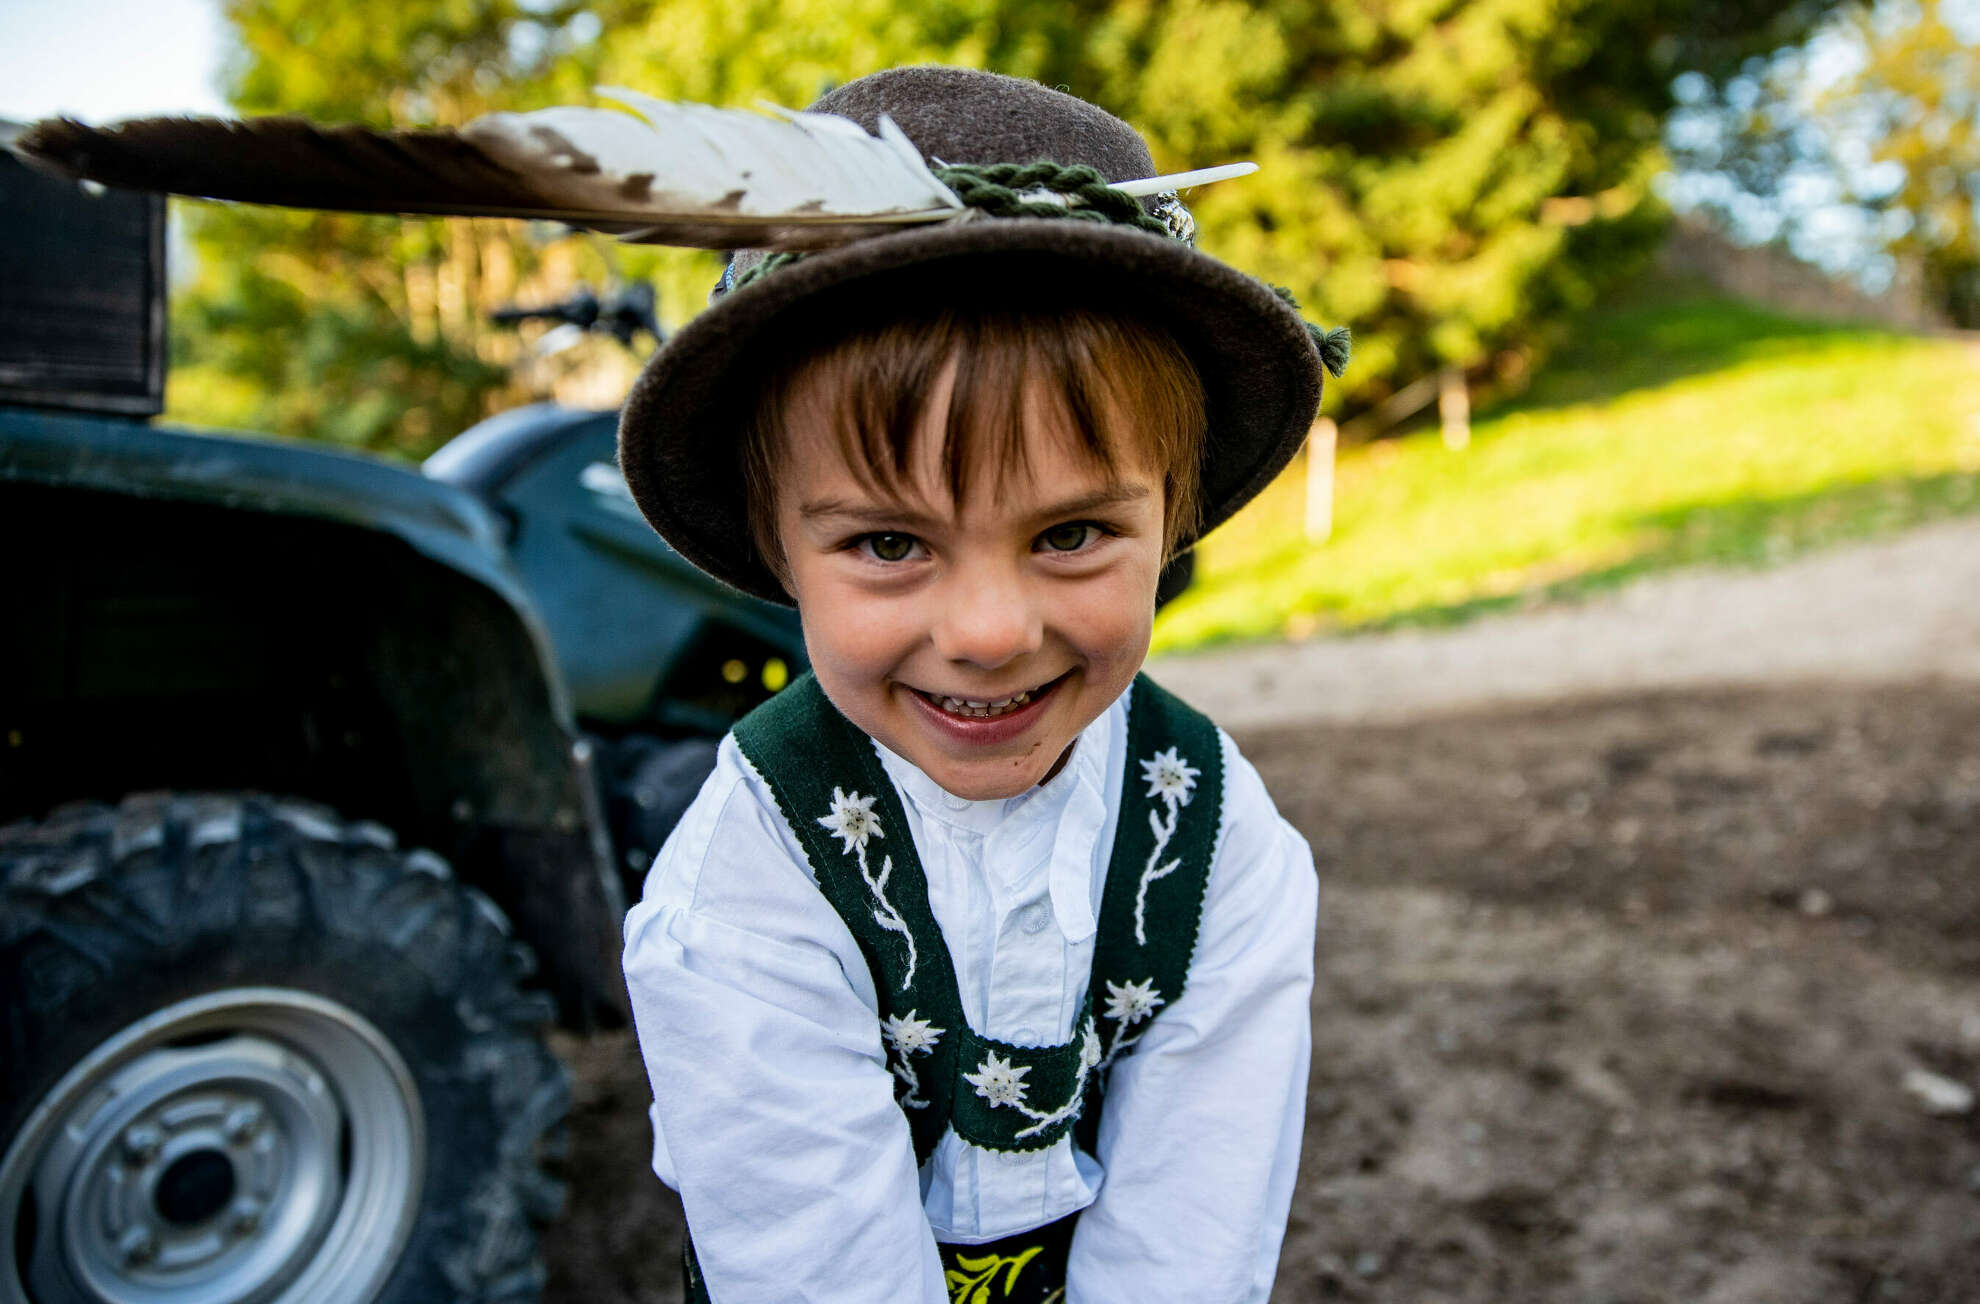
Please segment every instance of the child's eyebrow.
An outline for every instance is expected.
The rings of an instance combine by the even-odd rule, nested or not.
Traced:
[[[1150,497],[1150,489],[1144,484],[1121,483],[1053,504],[1039,510],[1035,515],[1040,519],[1060,519],[1077,516],[1104,509],[1138,502]]]
[[[853,502],[837,498],[823,498],[800,504],[799,514],[803,519],[841,518],[858,523],[901,525],[919,529],[933,523],[934,517],[893,502]]]
[[[821,498],[801,504],[798,512],[803,519],[842,518],[861,523],[898,525],[922,530],[939,519],[895,502],[854,502],[839,498]],[[1149,487],[1138,484],[1117,484],[1048,505],[1032,513],[1035,520],[1063,519],[1144,500],[1151,495]]]

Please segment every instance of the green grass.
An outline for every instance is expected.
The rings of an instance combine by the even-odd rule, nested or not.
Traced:
[[[1598,591],[1652,571],[1693,564],[1761,565],[1834,541],[1883,533],[1951,514],[1980,511],[1980,345],[1808,322],[1693,292],[1664,292],[1593,316],[1519,400],[1478,416],[1469,448],[1448,451],[1434,429],[1342,451],[1337,465],[1334,533],[1324,545],[1303,539],[1304,459],[1200,548],[1196,584],[1156,622],[1156,650],[1176,650],[1223,641],[1458,620],[1496,608]]]

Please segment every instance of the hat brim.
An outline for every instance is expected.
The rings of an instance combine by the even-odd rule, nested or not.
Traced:
[[[788,340],[792,325],[846,290],[919,303],[961,290],[975,277],[993,273],[999,286],[1050,285],[1056,297],[1080,288],[1094,306],[1112,306],[1153,321],[1171,332],[1197,368],[1206,395],[1207,421],[1200,497],[1203,534],[1227,519],[1284,468],[1305,439],[1317,410],[1324,375],[1318,353],[1298,313],[1264,284],[1179,242],[1125,227],[1058,219],[991,219],[890,234],[801,259],[725,296],[689,323],[649,360],[627,398],[619,428],[619,463],[633,497],[648,521],[687,561],[746,593],[788,605],[791,600],[752,540],[740,460],[741,434],[760,393],[770,360],[760,355],[767,339]]]

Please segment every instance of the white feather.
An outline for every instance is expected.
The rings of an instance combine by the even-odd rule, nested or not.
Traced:
[[[904,165],[916,169],[918,173],[950,195],[955,207],[963,207],[960,201],[930,171],[919,150],[891,118],[882,112],[877,119],[879,137],[893,148],[900,157]]]
[[[531,178],[572,209],[627,216],[678,216],[699,212],[745,218],[790,218],[798,221],[857,218],[938,219],[961,207],[960,201],[930,173],[905,138],[875,137],[845,119],[805,113],[790,114],[782,121],[750,112],[665,102],[618,87],[600,91],[641,114],[573,107],[482,117],[462,132],[499,163]]]
[[[970,213],[897,124],[881,115],[872,134],[846,118],[774,108],[777,117],[657,100],[632,90],[602,90],[635,112],[573,106],[479,118],[458,131],[379,131],[353,126],[325,127],[289,117],[250,119],[155,118],[96,129],[62,119],[36,124],[21,135],[0,122],[0,139],[48,170],[90,182],[245,202],[364,212],[507,217],[564,222],[643,241],[707,248],[822,249],[914,223],[940,222]],[[1117,183],[1117,188],[1138,196],[1243,174],[1251,164]]]

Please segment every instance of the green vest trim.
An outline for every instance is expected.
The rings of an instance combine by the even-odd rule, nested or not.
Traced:
[[[1090,989],[1070,1043],[1028,1048],[981,1036],[964,1019],[953,962],[928,903],[927,883],[901,803],[869,739],[842,716],[807,673],[735,725],[740,750],[766,782],[784,820],[796,834],[822,893],[848,926],[874,978],[888,1062],[920,1163],[951,1127],[963,1141],[993,1151],[1046,1149],[1078,1125],[1090,1150],[1105,1070],[1146,1031],[1146,1021],[1183,991],[1222,817],[1222,750],[1214,725],[1146,678],[1138,677],[1130,700],[1127,771],[1102,905]]]
[[[1088,1000],[1097,1010],[1102,1053],[1098,1071],[1091,1076],[1076,1139],[1081,1148],[1094,1152],[1108,1069],[1148,1030],[1148,1022],[1183,993],[1196,943],[1210,871],[1222,832],[1224,783],[1222,744],[1215,724],[1143,675],[1137,676],[1129,703],[1127,751],[1116,834],[1103,893]]]

